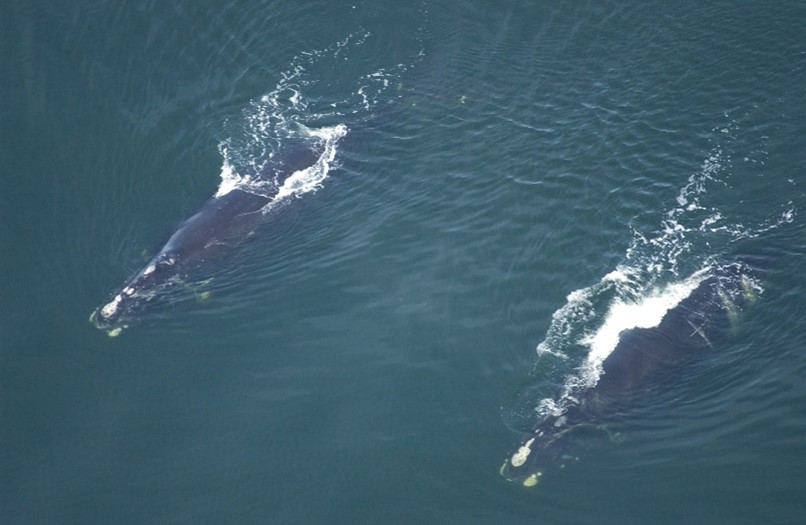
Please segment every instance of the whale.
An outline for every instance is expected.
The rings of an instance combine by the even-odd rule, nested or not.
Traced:
[[[506,479],[529,488],[537,485],[548,472],[564,468],[569,463],[578,459],[576,453],[583,444],[598,436],[614,441],[622,438],[607,425],[623,419],[630,410],[647,402],[646,396],[660,388],[685,364],[718,351],[718,345],[736,331],[740,312],[757,298],[759,290],[747,265],[733,262],[705,269],[687,295],[667,311],[655,326],[630,328],[619,333],[616,345],[602,361],[594,384],[584,386],[562,397],[559,407],[523,434],[514,450],[504,461],[499,473]]]
[[[321,142],[300,141],[283,149],[259,164],[260,168],[251,168],[241,180],[248,180],[249,184],[234,184],[228,187],[222,187],[201,206],[196,213],[183,221],[147,264],[115,291],[109,301],[95,309],[90,316],[90,322],[110,336],[116,337],[150,305],[157,303],[166,290],[183,282],[211,261],[218,259],[229,249],[240,244],[252,235],[257,227],[265,221],[267,207],[278,198],[285,182],[294,175],[320,166],[328,152]]]

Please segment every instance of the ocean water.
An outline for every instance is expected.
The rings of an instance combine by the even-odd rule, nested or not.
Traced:
[[[14,523],[800,523],[806,508],[806,415],[804,299],[806,122],[806,5],[801,2],[519,2],[470,0],[442,2],[113,2],[7,2],[0,7],[0,163],[4,177],[0,301],[0,522]],[[636,325],[658,296],[666,299],[699,272],[738,261],[750,267],[758,300],[740,312],[738,326],[701,359],[667,372],[663,385],[647,385],[644,405],[608,425],[621,439],[594,436],[573,452],[575,461],[527,488],[503,479],[498,469],[589,361],[607,354],[620,330]],[[200,272],[182,277],[184,292],[142,310],[113,338],[87,320],[95,309],[107,303],[209,196],[232,187],[251,188],[250,169],[303,133],[331,144],[333,158],[293,180],[247,240],[233,243]]]

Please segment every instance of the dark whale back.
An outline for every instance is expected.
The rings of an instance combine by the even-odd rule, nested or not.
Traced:
[[[242,242],[264,220],[264,210],[275,198],[285,182],[296,173],[316,165],[323,152],[321,145],[302,142],[294,144],[261,164],[258,169],[251,168],[244,170],[243,182],[228,191],[217,193],[207,200],[194,215],[183,221],[159,251],[144,268],[126,282],[110,301],[93,312],[90,319],[97,327],[112,335],[117,335],[140,308],[155,301],[160,290],[179,278],[186,272],[218,257],[221,252]]]
[[[602,362],[595,384],[581,391],[576,391],[565,399],[561,411],[541,420],[532,431],[524,436],[516,452],[504,462],[500,472],[508,479],[529,486],[536,484],[546,468],[561,466],[572,436],[592,428],[597,428],[620,410],[645,396],[660,379],[674,375],[681,365],[703,356],[712,355],[715,350],[714,342],[719,342],[730,332],[743,305],[754,300],[756,292],[747,275],[749,269],[738,262],[712,269],[685,298],[665,313],[657,325],[649,328],[633,328],[620,332],[617,344]]]

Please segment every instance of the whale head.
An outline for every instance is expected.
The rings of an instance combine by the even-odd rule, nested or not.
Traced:
[[[579,458],[569,453],[572,449],[576,450],[587,439],[605,430],[612,437],[611,433],[603,426],[578,420],[578,407],[572,407],[563,413],[550,416],[543,420],[534,431],[524,434],[515,450],[505,460],[500,469],[500,474],[509,481],[528,487],[532,487],[538,484],[548,472],[564,469]]]
[[[575,459],[565,454],[564,440],[559,439],[563,433],[546,433],[541,430],[523,436],[517,449],[505,460],[500,469],[500,474],[509,481],[517,483],[527,487],[533,487],[539,483],[548,470],[564,468],[567,461]]]
[[[111,337],[116,337],[135,320],[146,304],[153,302],[159,291],[177,277],[176,268],[176,257],[168,253],[161,252],[149,262],[149,264],[128,281],[109,301],[92,312],[89,319],[97,328],[105,332]]]

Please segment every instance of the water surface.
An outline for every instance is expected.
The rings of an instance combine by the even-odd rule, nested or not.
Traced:
[[[803,300],[806,106],[806,47],[802,36],[806,11],[799,2],[585,2],[355,2],[156,3],[82,2],[70,6],[8,1],[0,10],[2,94],[0,156],[5,175],[0,336],[0,514],[13,523],[370,523],[535,523],[718,523],[797,522],[803,514],[806,415]],[[685,369],[639,413],[620,422],[623,443],[594,442],[573,465],[530,490],[504,481],[497,469],[572,368],[588,355],[583,340],[602,325],[615,298],[603,290],[613,272],[633,271],[635,300],[696,273],[713,260],[752,260],[763,292],[737,332],[705,360]],[[188,297],[112,339],[86,321],[230,175],[281,143],[283,131],[300,124],[313,129],[345,125],[333,164],[316,187],[294,197],[250,241],[235,248],[210,270],[209,300]],[[583,291],[594,299],[581,317],[566,316]],[[537,353],[540,347],[565,352],[565,369]]]

